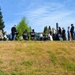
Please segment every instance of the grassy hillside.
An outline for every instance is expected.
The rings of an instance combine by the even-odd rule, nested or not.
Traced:
[[[45,42],[38,42],[34,41],[36,42],[28,41],[30,42],[20,41],[13,41],[9,42],[8,41],[4,42],[0,42],[0,75],[75,75],[75,43],[74,41],[68,42],[69,41],[65,42],[49,42],[51,41]]]

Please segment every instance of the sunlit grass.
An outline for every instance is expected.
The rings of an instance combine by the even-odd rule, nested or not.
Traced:
[[[68,59],[64,57],[62,57],[61,62],[61,66],[68,71],[75,71],[75,64]]]
[[[5,42],[0,42],[0,75],[75,75],[75,41],[63,41],[65,42],[57,41],[53,42],[49,41],[44,41],[46,42],[42,41],[43,42],[37,41],[7,41]]]

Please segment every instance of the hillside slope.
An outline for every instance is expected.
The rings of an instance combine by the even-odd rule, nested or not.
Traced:
[[[65,42],[48,42],[50,41],[44,42],[38,42],[34,41],[36,42],[28,41],[30,42],[20,41],[10,41],[12,42],[8,41],[10,42],[6,41],[8,42],[0,42],[0,75],[75,75],[75,43],[74,41],[68,42],[69,41]]]

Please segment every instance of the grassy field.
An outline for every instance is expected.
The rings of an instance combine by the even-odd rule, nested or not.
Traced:
[[[49,41],[43,42],[33,41],[35,42],[30,41],[26,42],[27,41],[9,41],[1,42],[0,40],[0,75],[75,75],[75,41],[68,41],[64,42],[66,41],[62,42],[58,41],[57,43],[57,41],[53,42]]]

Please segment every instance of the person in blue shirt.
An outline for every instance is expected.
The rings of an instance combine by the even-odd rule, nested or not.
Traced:
[[[68,40],[70,40],[70,27],[68,26],[67,32],[68,36]]]

